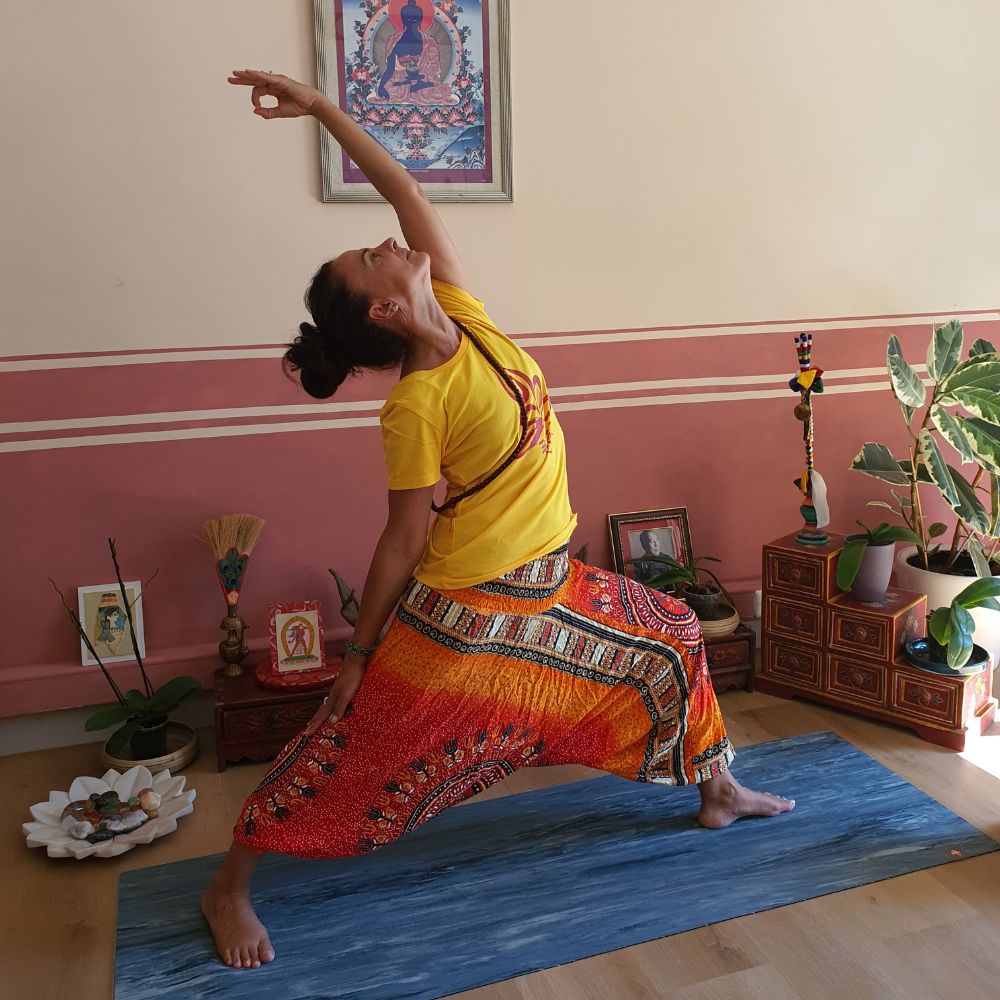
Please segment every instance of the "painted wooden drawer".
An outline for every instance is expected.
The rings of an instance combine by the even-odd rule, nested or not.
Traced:
[[[776,680],[813,689],[819,689],[822,681],[822,665],[823,655],[820,650],[768,638],[764,645],[764,654],[761,665],[762,672]]]
[[[322,701],[322,695],[318,695],[315,702],[301,702],[290,704],[227,711],[223,713],[223,726],[225,740],[231,740],[288,736],[289,738],[299,732],[309,721]]]
[[[899,667],[894,669],[892,678],[891,707],[906,714],[910,718],[956,726],[961,724],[960,714],[962,706],[964,686],[961,679],[939,678],[927,672],[917,672],[908,668]]]
[[[735,638],[737,639],[722,641],[706,642],[706,656],[710,669],[716,669],[751,664],[751,648],[752,638]]]
[[[781,597],[768,595],[765,599],[764,617],[765,629],[772,637],[782,637],[817,644],[822,643],[823,629],[823,606],[803,604]]]
[[[810,547],[797,544],[793,534],[765,546],[763,552],[763,573],[764,589],[768,591],[782,591],[801,601],[822,603],[836,592],[835,574],[837,561],[843,542],[843,536],[831,535],[827,546]]]
[[[868,663],[855,659],[846,659],[831,652],[827,658],[826,688],[830,693],[860,704],[883,706],[887,705],[887,681],[890,671],[887,666],[875,663]]]
[[[828,642],[831,652],[855,654],[883,662],[888,666],[899,653],[905,643],[923,633],[923,623],[926,613],[926,596],[892,588],[881,605],[859,603],[848,593],[840,593],[830,601],[828,607]]]

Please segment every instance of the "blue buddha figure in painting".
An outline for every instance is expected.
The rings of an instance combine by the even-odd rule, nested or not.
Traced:
[[[402,27],[388,42],[385,69],[378,83],[377,94],[380,100],[389,103],[414,104],[446,104],[452,101],[451,87],[443,82],[442,59],[438,41],[424,29],[425,16],[433,22],[433,9],[430,5],[424,6],[416,0],[408,0],[399,10],[399,17]]]

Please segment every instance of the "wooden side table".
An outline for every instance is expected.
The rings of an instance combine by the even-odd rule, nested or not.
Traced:
[[[244,673],[237,677],[227,677],[222,668],[216,671],[214,682],[214,709],[215,735],[218,771],[224,771],[228,764],[247,758],[257,761],[273,759],[286,743],[303,729],[320,705],[327,692],[326,688],[304,691],[280,691],[266,689],[257,684],[254,674],[256,662],[251,656],[243,665]]]
[[[706,652],[713,689],[718,694],[730,689],[753,689],[753,680],[755,657],[755,632],[741,623],[734,632],[727,636],[721,637],[705,638]]]

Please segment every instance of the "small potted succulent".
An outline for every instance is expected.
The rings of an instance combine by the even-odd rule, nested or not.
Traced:
[[[628,559],[630,563],[654,563],[663,567],[661,572],[643,581],[649,588],[669,591],[676,591],[700,619],[712,619],[717,617],[720,596],[724,595],[735,608],[733,599],[714,573],[707,569],[698,567],[700,563],[708,561],[721,562],[718,558],[705,556],[694,558],[688,567],[670,556],[647,553],[640,558]]]
[[[986,668],[990,660],[990,653],[973,641],[976,624],[970,612],[973,608],[986,608],[1000,612],[1000,577],[978,578],[954,598],[950,605],[935,609],[928,617],[928,636],[907,642],[905,649],[909,662],[919,668],[945,674],[964,674],[977,673]]]
[[[850,590],[857,600],[866,603],[881,603],[885,598],[892,572],[895,552],[895,542],[902,541],[919,544],[919,538],[910,528],[899,525],[894,526],[884,522],[871,529],[859,518],[856,522],[865,532],[848,536],[844,549],[840,553],[837,566],[837,585],[843,591]]]

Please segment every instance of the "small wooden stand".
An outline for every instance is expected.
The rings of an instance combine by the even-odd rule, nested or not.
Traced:
[[[991,695],[992,669],[969,675],[944,675],[914,668],[901,651],[904,643],[926,633],[927,597],[891,587],[883,604],[862,604],[836,588],[836,564],[845,539],[831,534],[829,544],[807,548],[797,544],[794,533],[763,546],[762,656],[755,682],[756,690],[785,698],[800,697],[913,729],[924,739],[953,750],[964,751],[968,734],[981,734],[993,721],[998,703]]]
[[[328,689],[278,691],[265,689],[257,683],[254,673],[255,660],[251,657],[244,665],[247,669],[238,676],[227,676],[223,667],[214,672],[214,709],[215,735],[218,771],[224,771],[227,765],[245,758],[260,761],[273,759],[286,743],[303,729],[323,701]]]
[[[753,630],[741,624],[728,636],[713,638],[705,638],[706,652],[713,689],[718,694],[730,689],[753,689],[756,635]]]

